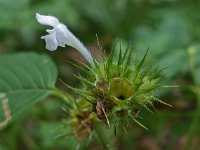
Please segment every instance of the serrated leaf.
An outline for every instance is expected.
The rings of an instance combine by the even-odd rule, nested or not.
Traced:
[[[41,55],[34,53],[20,53],[22,54],[4,55],[0,55],[0,93],[4,94],[8,100],[8,105],[11,113],[12,119],[11,121],[15,119],[21,113],[26,109],[40,100],[42,100],[47,97],[55,86],[55,84],[57,77],[57,70],[55,65],[49,57],[45,55]],[[5,113],[2,108],[2,103],[4,98],[0,98],[0,122],[5,121]]]

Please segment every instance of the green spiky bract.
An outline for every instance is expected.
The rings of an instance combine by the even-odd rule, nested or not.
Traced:
[[[101,121],[106,124],[115,128],[119,126],[129,126],[132,121],[144,128],[147,129],[146,127],[139,122],[137,118],[139,114],[141,108],[145,108],[150,111],[150,107],[152,107],[154,101],[163,102],[154,95],[155,90],[159,87],[158,82],[160,79],[162,70],[154,69],[145,65],[145,60],[147,56],[148,49],[141,60],[138,64],[135,64],[133,57],[132,50],[128,48],[123,52],[120,47],[119,55],[115,58],[115,49],[112,50],[109,57],[105,57],[103,56],[101,62],[94,61],[94,66],[83,65],[85,67],[77,67],[86,73],[86,77],[76,76],[79,79],[83,86],[81,89],[74,88],[70,86],[67,86],[81,96],[81,97],[78,103],[79,107],[85,106],[84,110],[85,109],[96,117],[97,120]]]

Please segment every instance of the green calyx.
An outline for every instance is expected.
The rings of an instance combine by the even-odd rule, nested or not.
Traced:
[[[120,124],[125,124],[131,120],[135,122],[141,126],[145,128],[144,126],[135,119],[139,114],[141,108],[143,107],[149,110],[149,106],[153,106],[152,105],[154,101],[161,101],[154,96],[155,90],[159,87],[157,83],[160,79],[160,75],[161,71],[157,69],[153,69],[144,65],[148,50],[146,52],[144,56],[138,65],[135,65],[131,50],[127,48],[123,54],[121,49],[117,58],[114,56],[113,50],[108,58],[103,57],[101,61],[97,63],[94,59],[94,66],[92,67],[84,65],[85,68],[78,67],[86,73],[86,77],[77,76],[83,85],[83,89],[78,89],[71,87],[69,87],[81,96],[79,103],[83,106],[82,103],[85,103],[86,108],[92,113],[96,115],[97,119],[106,123],[110,126],[110,125],[117,126]]]

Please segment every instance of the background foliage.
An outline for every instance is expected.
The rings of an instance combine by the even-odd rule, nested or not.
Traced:
[[[50,56],[58,66],[58,77],[72,85],[78,87],[80,83],[71,75],[78,72],[66,61],[74,58],[79,59],[80,55],[74,50],[67,47],[51,53],[44,49],[44,42],[39,37],[44,34],[44,27],[38,24],[35,19],[35,13],[49,14],[57,16],[63,23],[67,24],[70,30],[81,39],[96,57],[100,56],[96,44],[96,33],[103,47],[108,53],[113,44],[117,40],[124,48],[128,45],[133,48],[136,56],[135,59],[140,59],[145,52],[147,48],[150,48],[149,56],[147,61],[160,67],[168,67],[165,71],[165,77],[163,81],[166,85],[180,85],[180,88],[171,88],[162,90],[158,93],[164,101],[169,103],[174,106],[171,108],[159,105],[156,105],[157,112],[150,114],[147,112],[142,114],[143,119],[142,121],[151,131],[146,131],[136,125],[126,134],[120,132],[115,140],[116,149],[131,149],[129,148],[154,150],[165,149],[200,149],[199,145],[200,139],[199,135],[200,117],[200,12],[200,2],[197,0],[164,0],[160,1],[152,0],[100,0],[61,0],[57,1],[53,0],[0,0],[0,74],[3,74],[3,68],[8,68],[21,54],[15,54],[13,53],[29,52],[40,53],[30,55],[47,58],[44,53]],[[62,109],[63,104],[51,96],[33,106],[5,129],[0,132],[0,149],[4,150],[25,149],[35,150],[36,149],[75,149],[78,143],[71,137],[63,139],[55,139],[56,134],[55,130],[59,127],[64,116]],[[95,139],[81,143],[81,149],[96,148],[101,149],[101,144]],[[52,76],[51,82],[55,82],[56,73],[54,64],[47,74]],[[68,91],[59,81],[56,86]],[[24,86],[29,83],[24,81],[22,73],[20,83],[23,79]],[[6,58],[3,54],[12,56],[12,60]],[[37,75],[31,73],[30,75],[37,79]],[[53,84],[46,82],[53,89]],[[13,80],[11,74],[10,83]]]

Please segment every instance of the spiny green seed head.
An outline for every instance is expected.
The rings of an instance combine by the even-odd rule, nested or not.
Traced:
[[[128,120],[133,120],[141,125],[140,123],[135,120],[141,108],[144,107],[149,110],[148,107],[152,105],[154,101],[159,99],[154,97],[154,93],[158,86],[157,83],[161,77],[159,77],[160,71],[156,69],[154,71],[149,67],[144,67],[145,57],[146,59],[148,49],[141,61],[138,65],[134,65],[134,61],[132,55],[132,51],[128,48],[123,55],[121,49],[117,58],[117,60],[112,52],[109,58],[103,58],[103,60],[98,63],[94,60],[94,66],[92,67],[86,66],[85,71],[87,75],[86,78],[80,77],[76,77],[84,84],[84,88],[80,90],[71,88],[82,96],[83,101],[87,101],[92,107],[91,111],[96,114],[97,118],[105,122],[109,125],[117,126],[120,124],[126,124]]]
[[[86,105],[82,103],[85,106],[83,106],[79,107],[81,103],[80,102],[78,108],[71,108],[73,109],[66,108],[65,111],[66,115],[67,115],[65,119],[64,120],[62,128],[60,130],[58,137],[73,135],[77,140],[81,141],[86,139],[91,135],[93,126],[93,121],[95,116],[94,115],[91,111]],[[70,126],[70,130],[68,129]]]

